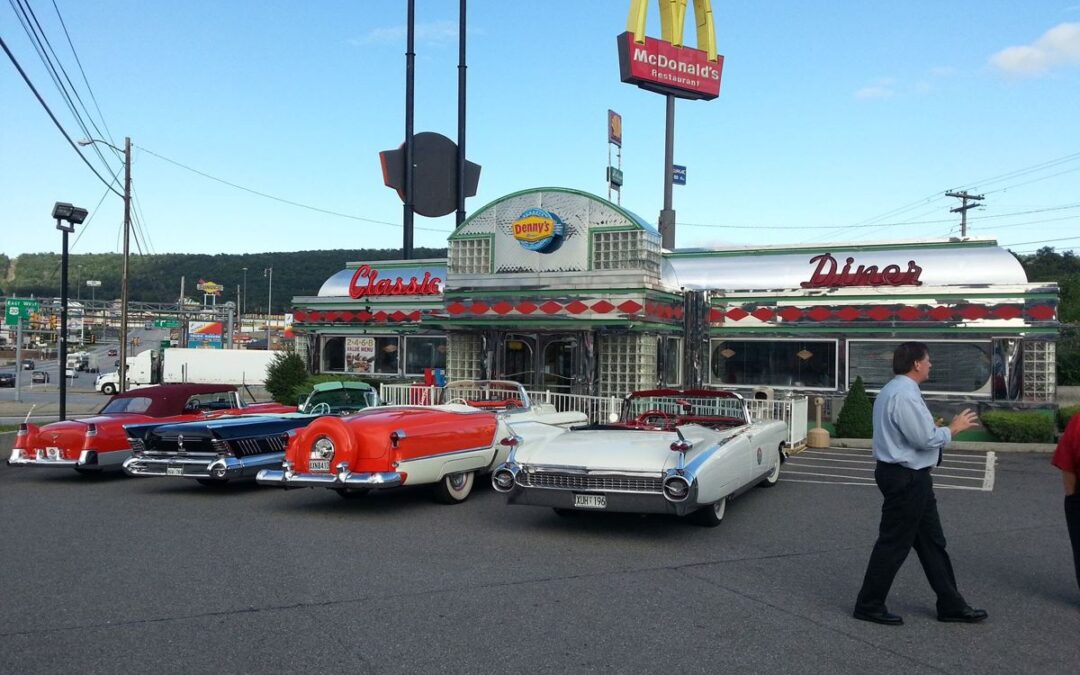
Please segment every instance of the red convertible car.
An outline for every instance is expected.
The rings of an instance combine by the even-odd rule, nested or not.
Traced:
[[[553,405],[533,403],[519,383],[502,381],[462,381],[449,384],[444,394],[447,404],[428,407],[408,406],[372,407],[343,418],[325,415],[303,428],[289,431],[282,470],[262,469],[256,477],[259,484],[281,487],[320,487],[332,489],[344,497],[360,496],[372,489],[392,488],[402,485],[434,484],[436,500],[453,505],[466,500],[472,490],[476,474],[489,473],[494,466],[504,461],[518,439],[552,435],[588,421],[582,412],[558,412]]]
[[[14,466],[74,468],[78,472],[95,472],[107,469],[118,469],[133,454],[123,425],[155,421],[168,422],[190,421],[223,415],[294,412],[295,407],[270,403],[245,405],[233,385],[171,384],[136,389],[113,396],[96,416],[60,421],[42,426],[26,423],[20,425],[8,464]]]

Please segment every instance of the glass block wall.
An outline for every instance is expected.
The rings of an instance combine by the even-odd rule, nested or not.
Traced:
[[[448,242],[448,264],[450,272],[458,274],[491,274],[491,240],[487,238],[452,240]]]
[[[600,335],[598,339],[597,359],[598,365],[599,395],[621,397],[633,391],[655,387],[657,382],[657,341],[654,335],[636,334]]]
[[[477,335],[449,332],[448,337],[447,381],[453,381],[477,379],[481,379],[483,354],[481,337]]]
[[[593,243],[592,266],[594,270],[643,269],[648,275],[658,279],[660,272],[660,243],[658,238],[648,231],[636,230],[626,231],[602,231],[593,233]]]
[[[1046,401],[1054,401],[1056,397],[1056,343],[1047,341],[1023,341],[1023,396],[1024,400],[1041,402]]]

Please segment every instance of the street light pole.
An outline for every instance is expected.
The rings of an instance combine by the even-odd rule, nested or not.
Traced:
[[[246,287],[247,267],[242,267],[243,275],[242,295],[240,299],[240,306],[239,310],[240,318],[240,334],[243,335],[244,325],[244,315],[246,307]]]
[[[68,271],[68,234],[74,231],[74,226],[83,222],[87,215],[87,211],[67,203],[56,202],[52,215],[56,220],[56,226],[62,233],[61,288],[61,304],[60,331],[58,339],[58,361],[60,386],[59,393],[59,420],[66,420],[66,411],[67,381],[66,375],[67,341]],[[61,222],[66,221],[66,226]]]
[[[270,350],[271,336],[271,327],[270,320],[272,309],[272,278],[273,268],[271,267],[264,269],[264,276],[268,276],[269,281],[268,286],[268,314],[266,322],[266,326],[267,350]]]
[[[127,333],[129,277],[129,266],[131,206],[131,142],[130,137],[125,137],[125,144],[123,150],[106,141],[98,139],[83,139],[77,142],[80,146],[84,146],[96,143],[102,143],[119,152],[123,152],[125,172],[124,193],[124,224],[122,270],[120,340],[119,351],[120,363],[118,371],[119,379],[119,391],[124,393],[127,389],[126,377],[127,365]]]

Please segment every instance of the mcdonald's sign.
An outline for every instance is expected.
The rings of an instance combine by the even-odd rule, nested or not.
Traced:
[[[695,20],[697,28],[697,49],[683,45],[683,31],[688,0],[659,0],[662,40],[645,36],[648,0],[632,0],[626,31],[617,38],[620,64],[621,80],[647,90],[686,99],[712,100],[719,95],[724,56],[717,55],[715,33],[710,0],[693,0]]]

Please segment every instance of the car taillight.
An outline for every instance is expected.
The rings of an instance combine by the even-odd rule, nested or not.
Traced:
[[[693,446],[691,442],[681,439],[674,442],[670,444],[670,450],[674,452],[686,452],[690,450]]]
[[[87,424],[86,437],[94,437],[98,434],[96,424],[92,423]]]
[[[514,448],[518,446],[521,441],[520,437],[511,435],[500,440],[500,445],[507,447]]]

